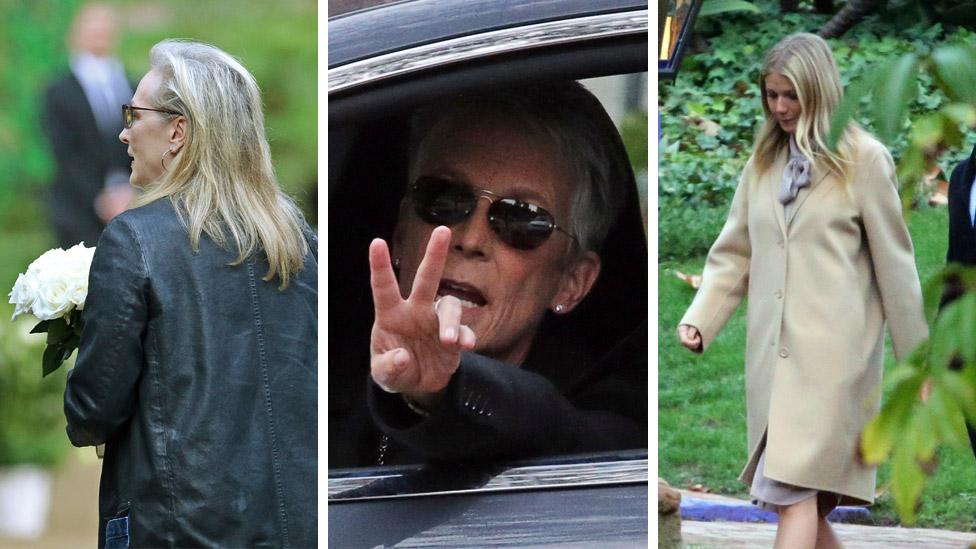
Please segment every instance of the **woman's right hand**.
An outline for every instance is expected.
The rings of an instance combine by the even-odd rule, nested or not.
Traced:
[[[678,326],[678,336],[681,344],[689,350],[698,353],[702,352],[702,341],[700,332],[696,327],[688,324],[682,324]]]
[[[437,294],[451,239],[451,231],[446,227],[436,227],[431,234],[424,257],[414,279],[410,296],[405,299],[401,296],[397,280],[393,272],[386,241],[375,239],[368,248],[375,316],[370,343],[371,374],[374,381],[387,392],[399,393],[428,409],[433,408],[459,365],[461,351],[474,349],[476,336],[469,327],[460,324],[462,305],[456,297],[448,296],[438,299]]]

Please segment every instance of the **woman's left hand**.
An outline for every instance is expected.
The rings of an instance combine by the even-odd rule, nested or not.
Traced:
[[[385,240],[377,239],[370,244],[369,257],[375,314],[370,346],[372,379],[383,389],[392,393],[399,393],[428,409],[434,406],[459,365],[461,351],[473,349],[475,344],[475,334],[469,327],[460,324],[462,309],[460,301],[452,296],[436,298],[451,239],[451,231],[446,227],[437,227],[431,234],[424,257],[414,279],[410,296],[405,299],[401,296],[396,278],[393,272],[388,248]]]

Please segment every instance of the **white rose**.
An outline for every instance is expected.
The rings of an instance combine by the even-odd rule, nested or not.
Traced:
[[[66,250],[58,248],[47,251],[30,264],[26,272],[19,276],[10,294],[10,303],[15,305],[14,318],[23,313],[33,313],[39,320],[48,320],[62,317],[74,308],[83,309],[87,297],[89,272],[95,249],[85,247],[83,242]]]
[[[66,269],[69,280],[69,293],[71,302],[81,311],[84,307],[85,301],[87,297],[88,287],[89,273],[95,250],[94,247],[86,248],[83,242],[66,251],[68,258]]]
[[[32,306],[36,300],[39,292],[39,285],[36,276],[29,273],[19,274],[12,290],[9,294],[9,303],[15,304],[15,311],[11,320],[15,319],[18,315],[32,312]]]
[[[88,285],[87,276],[84,280],[77,277],[73,277],[68,280],[67,292],[68,298],[72,305],[79,310],[83,310],[87,296],[88,290]]]
[[[52,269],[41,272],[38,277],[40,288],[37,300],[33,304],[33,313],[39,320],[48,320],[62,317],[73,308],[74,304],[70,301],[69,288],[69,278],[62,272]]]
[[[36,275],[54,270],[60,270],[67,257],[66,251],[60,248],[55,248],[44,253],[30,264],[27,272]]]

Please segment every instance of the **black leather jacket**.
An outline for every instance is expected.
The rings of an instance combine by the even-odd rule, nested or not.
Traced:
[[[106,443],[99,498],[99,546],[104,546],[107,521],[126,516],[130,547],[228,546],[233,547],[308,547],[316,544],[317,241],[309,229],[305,231],[312,251],[305,259],[305,268],[280,292],[279,280],[261,281],[269,266],[261,254],[233,267],[237,254],[223,250],[202,235],[199,253],[193,253],[171,202],[165,199],[119,215],[101,234],[92,266],[78,360],[68,378],[64,401],[68,436],[76,447]]]

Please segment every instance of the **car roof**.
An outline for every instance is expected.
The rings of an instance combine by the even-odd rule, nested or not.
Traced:
[[[391,52],[448,39],[492,30],[548,21],[648,8],[646,0],[409,0],[402,1],[379,0],[342,0],[331,2],[328,35],[329,68]]]

